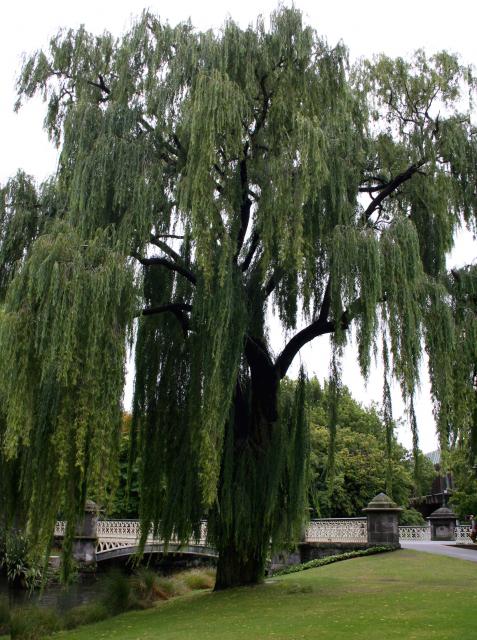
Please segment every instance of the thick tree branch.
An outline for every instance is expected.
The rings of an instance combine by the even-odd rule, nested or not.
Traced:
[[[263,372],[269,370],[274,367],[273,361],[265,346],[258,340],[248,335],[245,337],[245,356],[250,367],[258,367]]]
[[[283,276],[283,272],[281,269],[277,268],[270,277],[264,288],[264,293],[266,298],[271,294],[278,285]]]
[[[181,312],[188,312],[192,311],[192,305],[184,303],[169,303],[169,304],[152,307],[147,307],[138,312],[137,316],[147,316],[154,315],[166,312],[170,312],[174,313]]]
[[[276,421],[278,416],[277,401],[277,391],[279,379],[277,374],[277,370],[269,353],[265,345],[259,340],[255,339],[250,336],[246,336],[244,354],[250,369],[253,401],[256,405],[256,410],[260,412],[268,421],[272,423]]]
[[[97,88],[100,89],[101,92],[106,94],[107,95],[111,94],[110,93],[110,89],[105,83],[104,78],[100,73],[99,76],[99,82],[96,82],[88,80],[87,82],[88,84]]]
[[[294,358],[300,349],[306,344],[315,338],[325,334],[334,333],[339,326],[343,330],[347,330],[355,316],[361,311],[361,300],[358,298],[343,312],[338,321],[327,319],[328,312],[323,311],[329,303],[324,301],[328,294],[326,289],[319,317],[309,325],[297,333],[287,344],[277,359],[275,364],[279,378],[282,379],[286,374]]]
[[[282,379],[286,374],[294,358],[298,352],[304,345],[321,335],[334,332],[337,324],[333,321],[323,321],[318,319],[297,333],[287,344],[276,360],[276,366],[279,378]]]
[[[151,233],[150,238],[150,242],[156,246],[169,256],[176,262],[180,264],[182,261],[182,257],[175,251],[165,242],[158,237]]]
[[[172,303],[164,305],[145,308],[136,315],[139,316],[149,316],[169,312],[174,314],[181,325],[185,338],[187,336],[190,326],[189,318],[186,316],[186,312],[190,312],[192,309],[192,305],[184,303]]]
[[[249,150],[249,142],[246,142],[244,147],[243,158],[240,163],[240,176],[242,196],[242,201],[240,213],[241,220],[241,224],[237,240],[237,247],[235,259],[237,261],[244,242],[249,222],[252,202],[249,197],[250,194],[257,200],[255,194],[249,189],[248,178],[247,162]],[[267,77],[267,73],[259,79],[260,86],[262,93],[262,102],[260,112],[256,119],[254,129],[250,135],[250,143],[252,146],[252,154],[254,145],[260,130],[264,127],[269,108],[271,94],[267,92],[265,84]],[[245,271],[249,266],[258,242],[258,238],[254,241],[252,240],[251,252],[246,257],[242,266],[242,271]]]
[[[132,256],[139,261],[143,266],[163,266],[182,275],[190,281],[191,283],[196,284],[197,280],[196,276],[187,268],[172,261],[166,258],[159,257],[143,258],[137,255]]]
[[[242,272],[245,272],[249,267],[254,255],[260,241],[259,233],[255,231],[252,236],[250,246],[246,256],[242,263],[241,268]]]
[[[420,162],[413,164],[405,171],[398,175],[386,185],[382,189],[379,194],[375,197],[364,212],[364,217],[367,221],[373,213],[379,208],[384,200],[398,189],[400,185],[409,180],[415,173],[419,172],[419,170],[426,162],[426,160],[421,160]]]
[[[329,277],[323,295],[322,303],[320,309],[318,320],[322,321],[326,321],[328,319],[331,303],[331,277]]]
[[[267,73],[260,78],[259,82],[262,93],[262,100],[261,109],[259,115],[256,120],[255,126],[251,136],[252,143],[254,143],[260,131],[263,127],[265,123],[267,116],[270,104],[271,93],[267,92],[266,85],[265,85],[268,75]]]
[[[243,153],[243,157],[240,163],[241,204],[240,209],[240,227],[237,239],[237,245],[235,257],[235,262],[237,262],[238,258],[244,242],[250,218],[250,214],[252,202],[249,197],[247,159],[249,147],[248,141],[244,146]]]

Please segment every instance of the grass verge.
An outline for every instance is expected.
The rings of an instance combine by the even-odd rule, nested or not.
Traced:
[[[147,611],[127,613],[100,623],[55,636],[59,640],[98,640],[106,638],[116,640],[194,640],[365,640],[450,640],[475,637],[475,619],[477,607],[477,594],[475,588],[476,565],[471,562],[405,550],[393,553],[358,558],[352,562],[342,562],[273,579],[260,587],[239,589],[216,593],[196,593],[162,603]]]

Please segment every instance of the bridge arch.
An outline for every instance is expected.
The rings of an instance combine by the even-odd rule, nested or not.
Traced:
[[[188,544],[180,545],[176,543],[171,543],[167,546],[161,543],[147,543],[143,551],[144,555],[156,554],[171,555],[183,555],[211,559],[216,559],[218,555],[217,551],[213,548],[206,545],[194,544]],[[136,554],[139,550],[139,546],[134,543],[121,544],[114,541],[103,541],[99,540],[96,552],[96,562],[100,562],[119,558],[130,557]]]

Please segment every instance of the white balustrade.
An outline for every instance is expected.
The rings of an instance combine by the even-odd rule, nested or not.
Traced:
[[[97,522],[97,532],[98,538],[111,538],[117,540],[119,539],[124,540],[135,540],[140,538],[140,523],[136,520],[101,520]]]
[[[429,525],[417,526],[411,525],[413,526],[399,526],[399,541],[431,541],[431,533]]]
[[[471,529],[470,525],[460,525],[455,527],[455,539],[457,543],[462,544],[473,544],[473,543],[470,537]]]
[[[97,524],[98,545],[97,552],[99,553],[113,549],[134,546],[138,545],[141,534],[140,527],[140,522],[136,520],[100,520]],[[199,539],[191,538],[188,544],[203,546],[207,546],[207,522],[202,520],[200,530]],[[159,545],[163,544],[163,540],[149,533],[145,543],[148,545]],[[170,540],[170,543],[177,545],[180,543],[176,536]]]
[[[305,542],[315,543],[318,542],[349,542],[362,543],[367,541],[367,518],[345,518],[343,519],[327,519],[313,520],[309,523],[305,533]]]

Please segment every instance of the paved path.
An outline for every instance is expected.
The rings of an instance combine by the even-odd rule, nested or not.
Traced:
[[[477,544],[474,548],[470,547],[468,549],[460,547],[457,547],[451,543],[435,542],[409,542],[401,542],[401,548],[408,549],[429,553],[448,556],[451,557],[470,561],[477,562]]]

